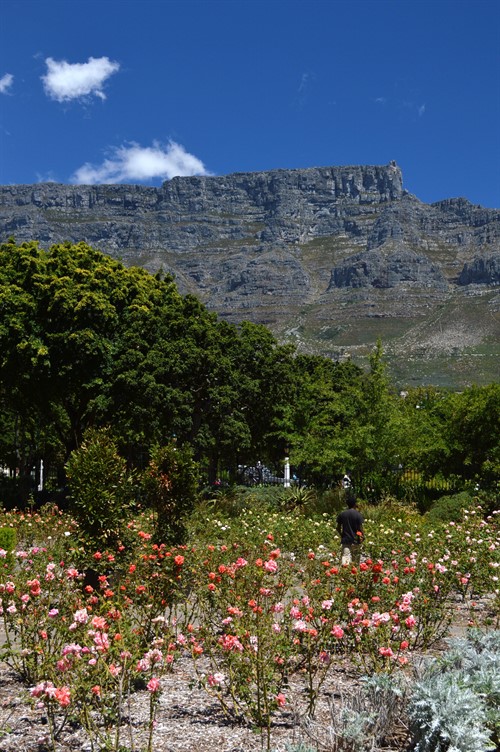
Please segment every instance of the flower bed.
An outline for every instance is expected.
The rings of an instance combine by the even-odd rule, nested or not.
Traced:
[[[354,681],[363,674],[393,674],[407,670],[416,656],[446,636],[456,613],[457,598],[471,625],[485,615],[490,622],[498,612],[499,535],[495,516],[483,521],[479,510],[470,510],[462,522],[428,529],[417,519],[366,524],[366,553],[359,567],[339,565],[331,523],[261,515],[248,533],[250,516],[228,524],[212,519],[204,539],[190,540],[190,545],[174,548],[153,544],[147,516],[129,523],[130,542],[111,551],[82,552],[75,523],[63,515],[5,515],[4,524],[16,529],[19,543],[12,558],[0,550],[4,565],[0,581],[1,605],[5,642],[1,658],[24,683],[26,698],[45,720],[48,749],[64,749],[66,729],[77,728],[82,747],[98,750],[158,750],[159,720],[171,703],[172,683],[186,682],[186,691],[205,692],[209,708],[216,701],[229,722],[259,729],[260,744],[270,750],[278,723],[288,722],[288,739],[294,741],[293,726],[321,711],[339,680],[339,669],[350,671]],[[78,566],[84,554],[92,565],[92,578]],[[141,731],[134,730],[134,712],[140,705]],[[480,599],[489,594],[490,608],[479,610]]]

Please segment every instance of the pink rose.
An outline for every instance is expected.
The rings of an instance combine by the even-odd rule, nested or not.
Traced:
[[[148,691],[152,693],[159,691],[160,687],[160,680],[156,677],[152,677],[148,683],[147,686]]]
[[[264,563],[264,567],[267,572],[270,573],[276,573],[278,569],[278,565],[274,559],[270,559]]]
[[[61,707],[66,707],[70,704],[71,700],[70,691],[69,687],[63,686],[64,687],[57,688],[54,695],[56,700]]]

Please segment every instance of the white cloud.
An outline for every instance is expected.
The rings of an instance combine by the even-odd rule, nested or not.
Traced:
[[[36,178],[38,183],[53,183],[62,182],[57,180],[53,172],[51,171],[48,172],[44,174],[37,172],[36,174]]]
[[[8,92],[13,82],[14,78],[12,74],[6,73],[0,80],[0,94],[4,94]]]
[[[308,86],[311,77],[309,73],[305,72],[304,72],[301,77],[300,83],[298,89],[298,93],[300,94],[304,94]]]
[[[316,75],[307,71],[302,73],[299,84],[297,90],[297,102],[298,106],[302,108],[306,105],[309,98],[310,94],[314,92],[314,84],[316,79]]]
[[[71,178],[71,182],[78,184],[85,184],[135,182],[142,182],[157,179],[170,179],[175,176],[206,175],[210,174],[199,159],[186,151],[184,147],[170,140],[166,147],[155,141],[151,147],[143,147],[136,143],[132,143],[114,149],[111,156],[100,165],[85,164],[78,169]]]
[[[418,112],[419,117],[422,117],[424,114],[426,110],[426,106],[427,105],[423,104],[419,106],[417,110]]]
[[[47,67],[47,73],[42,78],[46,94],[57,101],[63,102],[86,97],[93,95],[103,100],[106,98],[102,88],[106,80],[114,73],[118,71],[120,67],[119,63],[110,60],[106,57],[98,58],[90,57],[87,63],[70,64],[66,61],[57,61],[49,57],[45,60]]]

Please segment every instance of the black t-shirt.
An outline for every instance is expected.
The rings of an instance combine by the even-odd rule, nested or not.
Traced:
[[[362,528],[364,520],[360,512],[354,508],[349,508],[340,513],[337,518],[337,523],[341,529],[341,541],[343,545],[348,545],[361,542],[361,537],[357,535],[357,532],[362,532]]]

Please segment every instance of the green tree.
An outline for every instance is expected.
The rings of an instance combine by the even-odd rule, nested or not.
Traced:
[[[283,458],[286,439],[281,429],[286,405],[293,398],[294,386],[293,347],[279,345],[273,335],[264,326],[244,321],[238,328],[237,337],[232,336],[232,344],[226,347],[232,363],[225,372],[230,374],[230,379],[225,378],[224,383],[230,383],[235,398],[231,430],[232,435],[238,439],[232,443],[233,455],[237,451],[240,464],[254,464],[258,459],[273,463]]]
[[[400,451],[404,468],[421,472],[424,478],[431,478],[442,471],[449,455],[450,448],[447,436],[450,393],[432,386],[409,388],[399,400],[398,406],[401,424],[401,434]]]
[[[363,408],[363,372],[351,362],[336,363],[318,356],[299,355],[295,361],[295,387],[288,402],[283,422],[283,429],[290,444],[293,464],[300,467],[300,473],[311,483],[318,485],[327,485],[340,479],[343,474],[355,466],[357,447],[356,435]]]
[[[397,479],[397,471],[402,462],[401,443],[402,424],[398,407],[399,397],[391,387],[387,374],[386,364],[383,358],[383,347],[379,339],[370,356],[370,369],[364,380],[364,404],[360,420],[357,427],[355,439],[358,444],[354,452],[357,461],[353,469],[353,474],[358,488],[362,490],[370,489],[370,493],[377,497],[393,490]]]
[[[156,444],[164,442],[175,434],[185,439],[191,430],[192,399],[187,381],[189,362],[186,353],[188,336],[183,326],[185,322],[183,300],[171,278],[144,276],[140,270],[133,269],[128,271],[135,292],[121,313],[120,326],[114,339],[112,360],[100,393],[99,416],[100,421],[112,421],[120,438],[120,447],[131,464],[140,466],[146,463],[150,448]]]
[[[447,455],[443,459],[443,470],[449,474],[460,475],[465,481],[475,481],[485,486],[492,486],[500,481],[500,384],[494,383],[483,387],[472,386],[460,394],[454,394],[448,401],[449,410],[447,431],[448,449]]]
[[[85,427],[94,423],[98,397],[112,361],[113,341],[126,295],[126,273],[121,265],[83,244],[74,246],[67,244],[53,246],[49,252],[41,251],[36,243],[26,243],[18,247],[13,242],[0,246],[0,379],[4,392],[6,409],[15,417],[18,438],[33,435],[31,425],[52,426],[58,445],[64,447],[66,455],[79,444]],[[32,464],[32,455],[25,449],[27,457]],[[35,453],[40,451],[39,446],[30,447]]]
[[[493,487],[500,477],[500,384],[494,383],[483,387],[473,386],[458,394],[430,387],[420,387],[409,391],[399,407],[405,426],[404,437],[401,444],[405,467],[420,471],[428,479],[439,473],[449,478],[461,479],[463,483],[475,482],[486,488]]]
[[[370,359],[370,369],[367,374],[351,362],[335,363],[319,356],[297,356],[297,387],[293,402],[288,405],[287,412],[288,425],[293,427],[289,432],[293,463],[302,466],[301,471],[308,481],[321,485],[338,482],[344,473],[349,472],[354,482],[356,492],[366,496],[369,488],[371,496],[378,497],[393,486],[396,479],[395,470],[400,462],[401,419],[398,410],[398,398],[391,388],[386,372],[381,343],[377,343]]]
[[[120,421],[125,430],[124,441],[130,445],[144,432],[146,448],[161,438],[159,433],[175,430],[167,425],[183,418],[189,386],[170,380],[155,389],[153,365],[165,342],[169,342],[170,353],[179,351],[178,342],[182,337],[183,301],[171,279],[154,278],[143,269],[130,269],[82,243],[55,245],[46,253],[34,242],[18,246],[11,242],[0,246],[0,391],[6,423],[14,442],[10,460],[27,479],[38,456],[65,461],[73,449],[78,448],[86,427]],[[159,321],[169,333],[159,338]],[[133,394],[126,387],[135,380],[137,385]],[[172,372],[181,361],[178,356],[171,364]],[[124,418],[132,412],[130,429]]]

